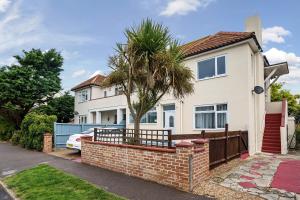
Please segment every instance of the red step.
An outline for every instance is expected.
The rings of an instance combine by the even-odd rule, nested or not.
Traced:
[[[266,114],[265,121],[265,129],[263,139],[262,151],[264,152],[273,153],[281,153],[280,127],[281,125],[281,114]]]

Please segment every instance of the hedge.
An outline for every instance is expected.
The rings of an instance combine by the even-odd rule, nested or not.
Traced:
[[[41,151],[43,147],[43,134],[47,132],[52,133],[53,133],[53,126],[57,119],[55,115],[50,115],[50,116],[42,114],[38,114],[33,112],[28,114],[27,114],[23,120],[21,125],[21,136],[17,135],[16,135],[14,139],[19,140],[20,144],[24,147],[28,149],[35,149],[39,151]]]

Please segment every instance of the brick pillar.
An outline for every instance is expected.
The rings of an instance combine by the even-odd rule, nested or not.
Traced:
[[[193,161],[193,184],[191,187],[193,188],[202,182],[206,180],[209,176],[209,140],[207,139],[195,139],[197,140],[192,140],[192,144],[193,142],[195,146]]]
[[[181,176],[181,177],[179,180],[178,185],[177,187],[182,190],[187,191],[191,191],[192,181],[192,167],[193,169],[192,163],[194,150],[194,146],[192,143],[183,141],[177,144],[176,145],[176,153],[178,156],[178,160],[176,161],[180,163],[177,171],[175,172]]]
[[[52,144],[53,146],[52,141],[52,134],[48,133],[46,133],[44,134],[43,143],[44,141],[43,147],[43,151],[44,153],[48,153],[52,152]]]
[[[81,139],[81,159],[82,163],[89,163],[87,162],[89,161],[85,160],[89,158],[89,156],[86,156],[89,155],[90,151],[90,148],[88,147],[89,145],[84,142],[89,141],[93,141],[93,136],[82,136],[80,137]]]

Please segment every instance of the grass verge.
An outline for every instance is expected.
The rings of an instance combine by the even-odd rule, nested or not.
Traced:
[[[14,191],[17,197],[23,200],[70,200],[68,199],[77,200],[119,200],[124,199],[115,195],[97,187],[77,177],[68,174],[62,171],[50,166],[45,164],[41,164],[36,167],[20,172],[17,174],[10,177],[5,178],[4,181],[8,188]]]

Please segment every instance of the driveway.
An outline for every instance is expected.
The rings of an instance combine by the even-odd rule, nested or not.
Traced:
[[[13,174],[21,170],[29,168],[41,163],[46,163],[59,169],[77,176],[111,192],[129,199],[148,200],[184,200],[193,199],[191,200],[210,199],[206,197],[180,191],[170,187],[165,186],[152,182],[147,181],[137,178],[95,167],[72,161],[56,157],[39,152],[35,152],[14,146],[8,143],[0,143],[0,178]]]

